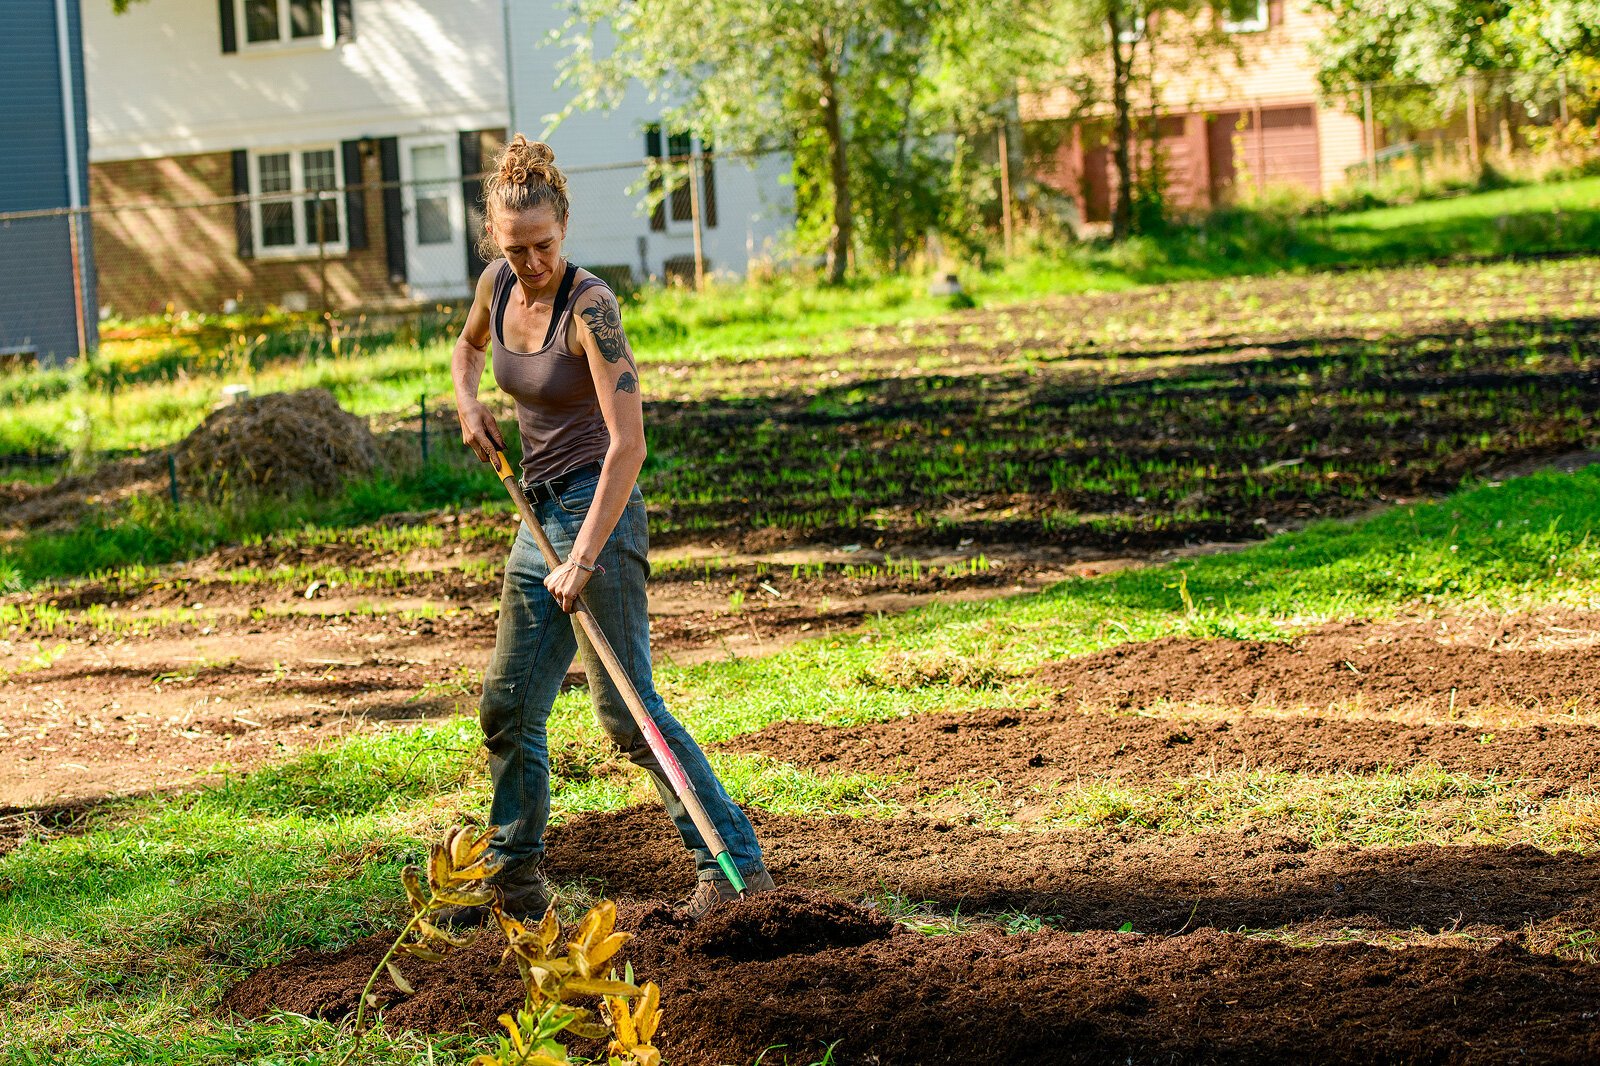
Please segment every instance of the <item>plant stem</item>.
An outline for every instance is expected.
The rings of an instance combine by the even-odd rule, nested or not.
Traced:
[[[412,930],[423,914],[413,915],[386,953],[380,960],[369,978],[360,995],[355,1023],[355,1042],[337,1066],[345,1066],[359,1049],[364,1035],[362,1024],[371,988],[378,977],[406,937]]]

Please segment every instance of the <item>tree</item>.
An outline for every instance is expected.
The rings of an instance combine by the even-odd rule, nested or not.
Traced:
[[[1014,0],[582,0],[568,30],[561,82],[575,87],[570,109],[614,106],[632,82],[648,86],[653,99],[664,100],[677,127],[710,134],[721,151],[758,151],[782,146],[794,154],[798,213],[824,221],[827,277],[833,284],[844,280],[857,239],[858,201],[864,196],[876,244],[897,259],[918,219],[937,214],[938,196],[908,197],[950,167],[937,162],[935,125],[970,119],[994,103],[990,94],[1014,92],[1018,65],[1037,55],[1049,6]],[[603,55],[596,39],[613,43]]]
[[[1141,202],[1161,196],[1159,165],[1153,151],[1141,152],[1141,136],[1154,136],[1153,124],[1136,122],[1136,111],[1143,110],[1153,117],[1159,110],[1159,75],[1171,67],[1198,63],[1230,45],[1208,17],[1210,0],[1070,0],[1065,4],[1060,41],[1077,74],[1072,90],[1077,102],[1075,119],[1109,106],[1111,159],[1116,174],[1111,236],[1119,241],[1137,230]]]
[[[1384,90],[1375,104],[1383,116],[1404,125],[1434,125],[1461,106],[1462,86],[1468,78],[1498,84],[1509,123],[1512,98],[1532,99],[1551,90],[1550,77],[1558,71],[1595,74],[1600,53],[1600,0],[1311,0],[1331,16],[1327,33],[1313,49],[1319,63],[1318,79],[1325,92],[1343,95],[1356,107],[1363,84],[1380,84]]]

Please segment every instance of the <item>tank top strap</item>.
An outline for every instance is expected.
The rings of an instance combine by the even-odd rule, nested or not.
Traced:
[[[558,305],[559,313],[552,321],[550,332],[547,339],[547,349],[557,337],[566,338],[566,325],[570,320],[578,299],[583,293],[596,286],[605,286],[604,280],[592,275],[575,285],[564,306]],[[569,275],[577,273],[575,267],[569,271]],[[573,351],[574,355],[580,354]]]
[[[549,347],[557,334],[557,330],[565,321],[565,312],[572,294],[573,281],[579,268],[568,261],[552,304],[552,312],[547,332],[540,347],[541,352]]]
[[[496,274],[491,304],[491,315],[492,339],[499,348],[509,350],[503,335],[503,319],[514,275],[508,261],[502,260],[499,270]]]

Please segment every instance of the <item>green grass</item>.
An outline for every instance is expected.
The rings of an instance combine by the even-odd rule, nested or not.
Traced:
[[[1534,846],[1546,850],[1593,851],[1600,843],[1600,793],[1580,789],[1576,795],[1548,795],[1545,783],[1447,772],[1435,764],[1423,764],[1400,771],[1384,770],[1371,774],[1296,774],[1262,770],[1225,772],[1177,779],[1157,787],[1131,787],[1105,782],[1073,783],[1027,795],[1001,794],[976,784],[931,796],[926,802],[943,810],[956,801],[996,827],[1017,827],[1015,801],[1033,805],[1025,826],[1033,829],[1101,827],[1124,827],[1163,835],[1217,831],[1267,831],[1293,834],[1316,846],[1397,847],[1422,844],[1441,846],[1460,845]]]
[[[1524,187],[1311,220],[1274,210],[1230,209],[1168,232],[1116,245],[1042,246],[1009,262],[961,271],[964,288],[981,307],[1006,308],[1049,294],[1106,291],[1181,280],[1406,263],[1454,257],[1520,256],[1591,251],[1600,246],[1600,177]],[[0,426],[0,454],[72,451],[88,437],[94,449],[145,449],[169,444],[187,434],[219,399],[225,382],[248,381],[258,392],[317,387],[329,388],[346,408],[362,415],[411,414],[420,394],[448,400],[449,325],[440,322],[377,346],[333,348],[297,324],[281,342],[240,344],[232,331],[209,325],[206,316],[178,315],[161,322],[155,338],[107,344],[95,368],[35,370],[0,376],[0,405],[20,408]],[[685,364],[848,353],[862,327],[927,320],[950,309],[948,298],[930,296],[923,276],[870,276],[831,289],[804,278],[784,276],[764,282],[723,285],[699,295],[678,290],[647,290],[625,310],[626,326],[643,363]],[[167,334],[176,354],[161,348],[160,334]]]
[[[730,539],[756,527],[820,543],[1067,540],[1108,549],[1251,537],[1288,516],[1346,513],[1390,496],[1449,491],[1469,472],[1595,446],[1597,408],[1585,376],[1595,368],[1593,260],[1574,260],[1390,273],[1380,271],[1145,290],[1103,308],[1057,300],[944,329],[893,331],[872,341],[880,354],[828,357],[826,382],[814,360],[775,376],[756,367],[722,383],[734,397],[703,394],[728,366],[701,364],[673,384],[689,394],[653,400],[647,416],[651,453],[640,481],[652,503],[655,541]],[[84,518],[76,528],[30,531],[0,546],[0,588],[14,590],[48,579],[139,568],[193,557],[229,543],[305,549],[339,540],[382,554],[443,546],[447,533],[430,523],[391,529],[371,524],[396,511],[486,508],[447,536],[474,552],[505,536],[496,519],[510,508],[495,480],[436,422],[431,463],[420,470],[412,428],[391,437],[395,471],[349,482],[332,499],[169,504],[159,490]],[[1240,335],[1272,340],[1267,352],[1232,352]],[[1218,302],[1233,308],[1224,326],[1215,321]],[[1385,286],[1399,291],[1393,299],[1373,299]],[[951,506],[977,497],[986,508]]]
[[[85,835],[29,842],[0,860],[0,986],[7,988],[6,1040],[76,1062],[113,1062],[133,1049],[161,1046],[171,1062],[323,1060],[336,1044],[327,1029],[292,1020],[286,1028],[230,1026],[205,1017],[231,979],[303,946],[335,947],[393,921],[401,909],[395,874],[439,828],[486,806],[486,775],[473,721],[460,717],[440,725],[361,737],[189,793],[129,802],[94,816]],[[1545,604],[1600,606],[1600,547],[1587,533],[1600,521],[1600,469],[1572,475],[1540,475],[1390,512],[1355,525],[1324,524],[1238,553],[1059,585],[1036,596],[928,608],[762,659],[660,671],[669,702],[705,742],[725,738],[781,719],[850,722],[1017,700],[1028,693],[1027,681],[991,685],[1041,662],[1127,640],[1164,635],[1282,637],[1333,616],[1382,616],[1405,608],[1498,609]],[[1592,810],[1521,803],[1516,785],[1421,770],[1363,779],[1220,778],[1138,795],[1107,789],[1067,796],[1060,816],[1090,825],[1133,820],[1160,833],[1245,824],[1307,833],[1323,844],[1399,842],[1479,828],[1493,837],[1592,848]],[[874,797],[885,781],[868,777],[829,779],[748,756],[717,759],[739,798],[776,810],[816,815],[842,807],[864,815],[892,810]],[[609,756],[579,692],[560,699],[552,731],[557,765],[585,769],[554,783],[558,817],[635,803],[644,789],[636,773],[592,773]],[[995,668],[969,689],[940,674],[892,664],[905,657],[956,656]],[[416,1061],[417,1045],[376,1042],[360,1061]]]

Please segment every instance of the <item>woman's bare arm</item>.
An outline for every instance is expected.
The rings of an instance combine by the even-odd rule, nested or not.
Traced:
[[[478,399],[478,389],[485,366],[486,352],[490,339],[490,306],[492,302],[497,261],[484,269],[478,280],[473,302],[452,353],[451,372],[463,441],[483,461],[490,462],[494,450],[504,450],[504,440],[491,412]]]
[[[592,566],[623,513],[647,454],[637,366],[621,324],[620,311],[613,293],[598,285],[585,292],[574,305],[573,328],[577,341],[586,354],[610,440],[593,502],[574,542],[571,560],[584,566]],[[553,571],[545,583],[565,610],[571,610],[590,573],[570,564]]]

